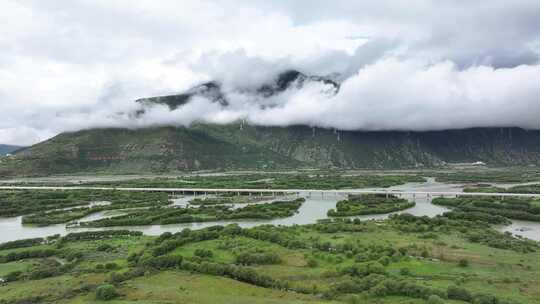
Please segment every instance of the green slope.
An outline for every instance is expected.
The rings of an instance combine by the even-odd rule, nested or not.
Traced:
[[[17,152],[15,157],[0,163],[0,175],[36,175],[84,172],[131,173],[187,171],[191,170],[268,169],[308,167],[371,168],[403,168],[440,166],[447,162],[466,162],[483,161],[491,165],[527,165],[540,163],[540,131],[529,131],[518,129],[483,128],[460,130],[421,132],[384,132],[336,131],[299,126],[285,127],[262,127],[231,125],[206,125],[201,124],[186,128],[163,127],[132,130],[122,129],[97,129],[61,134],[49,140]]]

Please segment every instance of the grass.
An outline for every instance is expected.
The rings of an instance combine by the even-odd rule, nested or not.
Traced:
[[[125,296],[120,300],[107,302],[112,304],[135,303],[147,304],[162,303],[177,303],[226,304],[233,303],[244,304],[289,303],[293,304],[322,303],[333,303],[329,301],[323,301],[313,296],[297,294],[258,287],[230,279],[205,275],[193,274],[181,271],[167,271],[136,279],[123,286],[118,290]],[[101,303],[94,300],[91,294],[60,303],[82,304],[87,303]]]
[[[481,182],[520,183],[536,181],[540,181],[540,172],[534,168],[501,168],[503,169],[481,170],[472,170],[449,172],[440,172],[433,174],[436,176],[436,180],[442,182],[454,182],[477,183]]]
[[[484,293],[524,303],[540,303],[540,252],[521,253],[508,249],[499,249],[478,243],[471,243],[457,231],[434,232],[435,238],[423,238],[421,232],[402,232],[389,219],[381,222],[369,221],[355,224],[351,222],[335,232],[323,232],[323,228],[340,222],[290,227],[261,227],[245,231],[266,231],[283,237],[288,236],[306,245],[299,248],[290,248],[271,238],[265,239],[243,235],[230,236],[223,235],[210,239],[192,240],[168,252],[167,256],[183,256],[184,260],[228,264],[233,264],[237,255],[252,250],[276,253],[280,258],[279,264],[250,266],[257,273],[266,275],[275,280],[290,282],[289,288],[311,290],[306,294],[271,288],[260,287],[221,276],[190,272],[177,269],[159,270],[149,268],[143,276],[116,283],[116,288],[120,296],[109,303],[332,303],[425,303],[425,300],[394,295],[378,297],[368,293],[350,294],[339,294],[329,298],[321,298],[321,294],[331,293],[335,285],[353,278],[339,271],[351,266],[363,264],[339,248],[348,244],[372,250],[378,246],[398,249],[404,247],[409,248],[407,255],[389,263],[384,269],[390,276],[408,280],[418,285],[444,290],[449,286],[458,284],[475,294]],[[47,303],[102,303],[95,300],[95,287],[108,282],[112,272],[123,273],[134,266],[127,258],[132,254],[144,251],[149,258],[158,238],[147,236],[134,236],[84,241],[66,241],[62,246],[48,245],[58,248],[61,260],[64,253],[83,252],[82,257],[71,268],[61,275],[38,280],[12,282],[0,286],[0,300],[16,302],[40,297],[34,302]],[[12,271],[31,271],[39,259],[0,264],[0,277]],[[195,256],[195,252],[201,249],[211,250],[214,255],[202,259]],[[116,263],[116,269],[96,271],[97,264]],[[313,244],[329,243],[329,250],[318,249]],[[467,267],[460,266],[458,262],[464,258],[469,262]],[[0,250],[0,255],[23,249]],[[429,255],[424,259],[419,253],[424,249]],[[106,244],[111,248],[105,251],[97,250]],[[404,268],[409,269],[409,274],[401,274]],[[309,260],[316,260],[316,265],[309,265]],[[454,300],[446,303],[463,303]],[[358,228],[354,232],[348,228]]]
[[[8,263],[2,264],[0,264],[0,277],[6,276],[8,274],[15,271],[24,271],[28,270],[31,266],[32,265],[31,261],[17,261],[15,262]]]

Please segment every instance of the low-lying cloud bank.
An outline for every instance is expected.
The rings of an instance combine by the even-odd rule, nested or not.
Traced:
[[[165,105],[144,106],[134,102],[128,107],[121,110],[104,107],[96,110],[58,113],[51,119],[64,130],[75,130],[98,127],[139,128],[154,126],[188,126],[195,122],[224,124],[242,120],[254,125],[273,126],[304,125],[345,130],[433,130],[478,127],[491,127],[514,126],[532,129],[540,129],[540,65],[524,65],[511,68],[494,69],[488,66],[474,66],[460,71],[454,63],[448,61],[432,64],[425,64],[412,60],[403,61],[395,58],[389,58],[366,66],[342,82],[338,94],[332,94],[332,87],[319,82],[308,82],[301,88],[293,86],[281,94],[266,98],[256,94],[239,91],[231,87],[226,88],[225,94],[230,104],[226,107],[201,97],[195,97],[187,104],[172,111]],[[145,110],[144,114],[134,115],[141,107]]]

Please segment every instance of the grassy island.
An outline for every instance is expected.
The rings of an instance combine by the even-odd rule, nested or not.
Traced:
[[[125,215],[93,221],[81,223],[82,226],[89,227],[136,226],[134,225],[170,224],[200,222],[206,222],[237,219],[269,219],[287,217],[294,215],[306,199],[301,198],[288,201],[277,201],[269,203],[248,205],[244,207],[236,209],[226,205],[212,205],[208,206],[204,205],[196,208],[191,207],[185,208],[177,208],[161,207],[132,211]]]
[[[389,196],[383,195],[368,194],[370,195],[349,195],[348,199],[337,202],[336,209],[332,209],[328,211],[328,216],[333,217],[339,217],[363,215],[376,214],[384,214],[407,209],[415,206],[415,202],[410,202],[392,195]]]

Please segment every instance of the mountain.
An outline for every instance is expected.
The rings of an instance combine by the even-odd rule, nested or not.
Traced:
[[[222,91],[220,83],[212,81],[198,85],[191,89],[183,93],[179,94],[145,98],[139,99],[135,101],[145,106],[148,106],[154,104],[159,104],[168,106],[170,110],[175,110],[179,107],[189,102],[190,99],[194,97],[203,97],[227,107],[228,103]]]
[[[276,95],[294,86],[301,89],[306,83],[315,82],[326,84],[332,89],[333,94],[337,93],[341,85],[329,77],[307,75],[301,72],[294,70],[288,70],[279,74],[269,83],[263,84],[256,88],[236,89],[242,92],[260,96],[266,98]],[[155,97],[142,98],[135,101],[144,106],[150,106],[154,104],[167,105],[170,110],[174,110],[190,101],[193,97],[202,97],[208,99],[225,107],[229,105],[228,101],[223,90],[222,84],[216,81],[210,81],[196,86],[182,93]]]
[[[497,166],[540,164],[540,131],[529,131],[517,128],[489,128],[420,132],[382,132],[338,131],[301,126],[283,127],[260,127],[237,124],[223,125],[198,124],[188,128],[163,127],[134,130],[120,129],[95,129],[61,134],[49,140],[17,152],[13,160],[0,165],[0,176],[20,174],[33,175],[86,172],[131,173],[162,172],[214,169],[270,169],[306,167],[355,169],[368,168],[380,169],[389,168],[441,167],[447,163],[480,161]]]
[[[7,145],[0,144],[0,156],[8,154],[13,152],[17,150],[23,148],[19,146]]]
[[[397,168],[440,167],[450,163],[468,163],[480,161],[495,166],[524,165],[540,165],[540,131],[532,131],[516,128],[480,128],[457,130],[414,132],[389,131],[383,132],[341,131],[300,126],[276,127],[248,126],[241,123],[233,123],[226,125],[197,124],[190,127],[159,127],[140,129],[95,129],[61,134],[44,142],[17,151],[15,156],[0,161],[0,176],[19,175],[39,175],[88,172],[125,173],[167,172],[201,170],[254,169],[274,169],[307,167],[357,169],[370,168],[374,169]],[[309,83],[324,83],[325,94],[336,94],[341,85],[330,77],[312,76],[293,70],[278,74],[274,80],[256,87],[240,89],[265,100],[263,106],[273,106],[271,97],[292,88],[300,88]],[[225,108],[230,104],[222,84],[216,81],[210,81],[178,94],[138,99],[141,108],[136,114],[143,114],[146,108],[157,104],[165,105],[174,110],[190,102],[193,97],[203,97]]]

